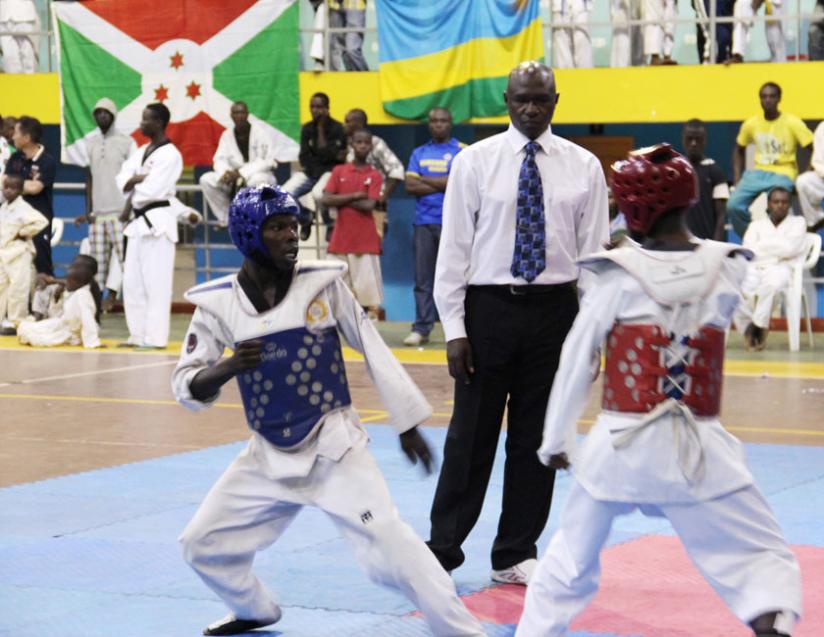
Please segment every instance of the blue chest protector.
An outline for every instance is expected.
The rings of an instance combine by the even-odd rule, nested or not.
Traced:
[[[278,447],[288,447],[296,445],[308,435],[322,416],[332,410],[349,406],[351,402],[342,356],[340,339],[334,326],[316,333],[302,327],[271,334],[260,338],[263,342],[262,361],[258,368],[245,372],[237,377],[245,413],[250,427]]]

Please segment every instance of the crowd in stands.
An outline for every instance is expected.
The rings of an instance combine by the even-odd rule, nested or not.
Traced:
[[[619,67],[643,65],[678,64],[673,55],[677,15],[676,0],[608,0],[611,31],[610,67]],[[308,52],[308,69],[318,71],[370,71],[363,49],[367,14],[367,0],[306,0],[313,13],[312,36]],[[778,0],[716,0],[714,44],[714,63],[744,62],[752,28],[759,12],[763,13],[764,32],[770,54],[770,62],[787,61],[784,25],[790,10],[787,2]],[[588,68],[593,66],[592,20],[594,0],[549,0],[551,58],[554,68]],[[39,33],[42,28],[35,0],[0,0],[0,49],[3,55],[3,70],[8,73],[33,73],[39,70]],[[694,0],[697,58],[704,63],[711,62],[713,44],[710,31],[711,0]],[[817,0],[809,21],[807,59],[824,61],[824,0]]]
[[[327,256],[348,263],[347,284],[373,320],[380,316],[383,297],[381,266],[382,243],[389,225],[392,196],[400,182],[416,200],[413,235],[415,320],[405,342],[409,347],[425,344],[438,317],[432,297],[444,199],[453,160],[466,145],[452,136],[452,116],[446,108],[433,108],[428,115],[430,141],[412,151],[406,167],[383,139],[369,131],[366,112],[353,108],[340,123],[331,117],[329,96],[318,92],[310,98],[311,120],[302,126],[299,159],[282,187],[299,201],[302,210],[301,239],[307,240],[315,226],[324,236]],[[88,175],[86,212],[75,219],[77,225],[88,223],[88,238],[80,250],[94,266],[89,297],[108,312],[120,295],[123,300],[130,336],[124,347],[159,348],[167,346],[177,226],[201,222],[200,215],[174,197],[183,166],[180,153],[164,134],[170,115],[164,104],[149,104],[144,111],[140,130],[152,141],[141,148],[114,126],[118,108],[106,97],[95,104],[92,114],[98,128],[87,144]],[[800,118],[780,110],[781,87],[770,81],[760,88],[761,112],[742,123],[733,152],[732,181],[712,158],[706,157],[707,127],[697,118],[684,123],[681,145],[699,177],[700,199],[687,214],[688,229],[698,238],[724,240],[727,223],[757,256],[744,294],[759,308],[751,346],[762,348],[775,293],[786,285],[792,263],[804,255],[804,234],[824,229],[824,122],[812,133]],[[29,318],[53,318],[66,311],[64,300],[75,291],[66,280],[55,279],[50,246],[55,159],[41,143],[42,125],[33,117],[4,117],[0,148],[4,203],[0,211],[0,316],[4,333],[12,334]],[[231,105],[232,127],[224,131],[214,157],[213,169],[200,177],[203,194],[218,227],[226,226],[230,199],[243,187],[276,183],[277,149],[268,135],[249,120],[248,105],[240,101]],[[752,224],[749,207],[762,192],[768,195],[767,219]],[[611,207],[612,238],[627,232],[620,213]],[[746,147],[755,145],[754,168],[744,171]],[[75,321],[74,342],[90,327]],[[791,202],[796,193],[801,215],[791,215]],[[99,316],[99,311],[73,313],[77,317]],[[82,338],[83,343],[100,343],[93,338]]]

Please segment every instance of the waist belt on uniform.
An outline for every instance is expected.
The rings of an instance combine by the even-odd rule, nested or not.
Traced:
[[[547,295],[573,291],[575,288],[575,282],[567,282],[558,284],[539,284],[517,285],[473,285],[469,286],[469,290],[474,290],[494,293],[507,296],[524,296]]]
[[[165,200],[163,201],[158,201],[150,203],[140,208],[134,208],[133,211],[136,218],[143,218],[149,228],[153,228],[153,226],[146,214],[149,210],[165,207],[169,207],[170,205],[169,201]]]

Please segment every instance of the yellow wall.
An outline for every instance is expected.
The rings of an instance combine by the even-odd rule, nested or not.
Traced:
[[[641,67],[618,69],[578,69],[557,71],[557,83],[561,97],[554,121],[558,123],[628,123],[679,122],[698,116],[706,121],[739,121],[759,111],[757,88],[766,81],[777,81],[783,88],[782,110],[806,119],[824,119],[824,62],[658,67]],[[356,107],[364,108],[372,124],[395,124],[404,122],[385,113],[381,107],[378,73],[323,73],[301,72],[300,77],[301,122],[309,119],[308,103],[311,93],[322,91],[330,95],[333,117],[341,120],[348,109]],[[56,74],[20,75],[0,74],[0,114],[31,114],[47,124],[59,123],[59,88]],[[507,119],[503,117],[474,120],[479,123],[505,123]]]

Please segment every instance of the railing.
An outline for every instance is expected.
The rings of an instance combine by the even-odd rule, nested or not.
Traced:
[[[310,26],[312,19],[311,10],[308,4],[300,2],[301,17],[302,67],[306,70],[313,70],[315,64],[309,54],[309,44],[314,34],[322,34],[324,38],[324,51],[323,70],[330,71],[331,35],[354,33],[364,33],[363,52],[372,69],[376,69],[378,46],[373,7],[374,3],[368,3],[367,27],[327,27],[323,29],[316,29]],[[813,13],[814,0],[796,0],[792,2],[786,1],[785,9],[793,9],[777,18],[786,26],[791,26],[784,35],[795,44],[788,53],[790,60],[803,61],[805,48],[802,44],[802,29],[814,20],[823,21],[824,15]],[[41,25],[50,25],[29,34],[41,39],[39,47],[39,70],[44,73],[57,71],[56,54],[56,40],[51,29],[51,3],[47,2],[44,7],[40,5]],[[705,17],[679,16],[673,22],[677,27],[704,26],[708,37],[709,60],[714,60],[717,49],[715,25],[735,23],[737,18],[718,16],[716,0],[710,0],[710,7]],[[610,0],[601,0],[594,8],[586,25],[593,34],[603,30],[610,31],[616,26],[623,28],[640,28],[658,21],[639,19],[631,19],[617,23],[611,19],[598,17],[608,15]],[[546,44],[546,59],[552,64],[552,29],[581,27],[580,23],[566,21],[552,22],[548,1],[541,2],[543,18],[544,40]],[[750,47],[756,46],[763,37],[763,25],[776,17],[759,14],[754,16],[751,31],[753,43]],[[676,51],[675,56],[680,63],[689,63],[697,54],[693,45],[689,61]],[[604,49],[606,40],[600,37],[592,37],[595,49]],[[676,39],[676,47],[690,44]],[[810,10],[805,11],[802,5],[809,5]],[[0,31],[0,36],[13,33]],[[23,35],[16,31],[15,36]]]
[[[203,250],[204,262],[203,266],[198,266],[196,262],[193,268],[179,268],[194,271],[196,277],[200,274],[204,275],[207,280],[236,271],[237,267],[225,267],[212,265],[212,250],[230,250],[234,252],[238,249],[231,242],[213,242],[213,230],[219,226],[218,221],[210,220],[207,216],[207,204],[205,198],[201,196],[200,212],[203,217],[203,241],[199,241],[190,226],[183,225],[182,243]],[[310,241],[301,242],[300,247],[302,253],[314,253],[314,258],[322,259],[325,253],[324,246],[320,243],[321,229],[318,220],[314,220],[314,242]],[[86,193],[86,187],[84,183],[58,182],[53,185],[54,192],[65,192]],[[176,194],[191,193],[195,194],[202,193],[202,188],[196,184],[176,184]],[[75,246],[79,249],[82,240],[64,240],[59,243],[64,246]],[[66,227],[74,223],[74,217],[58,217],[63,220]],[[59,262],[56,266],[67,266],[67,262]]]

